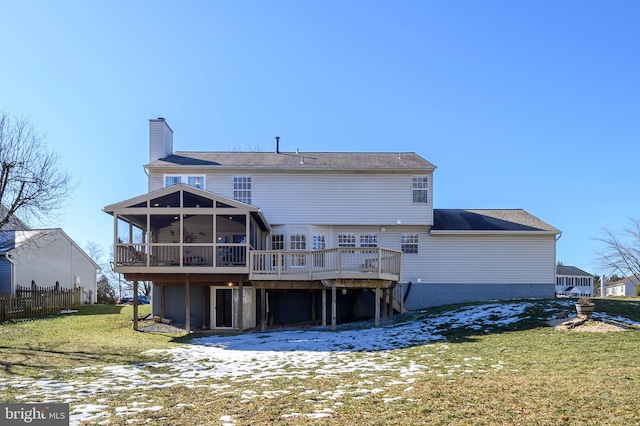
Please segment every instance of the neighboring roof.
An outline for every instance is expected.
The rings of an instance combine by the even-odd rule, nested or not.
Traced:
[[[606,287],[613,286],[617,286],[624,285],[628,284],[637,285],[640,281],[639,279],[633,276],[629,277],[627,277],[617,281],[607,283]]]
[[[159,167],[168,168],[178,168],[186,166],[195,167],[213,167],[223,169],[230,168],[234,169],[241,168],[269,170],[338,170],[342,171],[359,170],[435,170],[435,166],[415,153],[383,152],[372,153],[336,152],[282,152],[278,153],[272,152],[176,152],[168,157],[150,162],[146,167],[151,168]]]
[[[559,230],[527,212],[521,209],[434,209],[434,223],[431,231],[435,233],[441,232],[482,231],[541,232],[559,234]]]
[[[573,266],[557,265],[556,268],[556,274],[559,275],[583,276],[587,276],[592,277],[593,275],[578,268]]]
[[[101,269],[101,267],[79,246],[60,228],[52,228],[48,229],[25,230],[9,231],[0,231],[0,254],[4,254],[22,246],[33,242],[49,234],[58,233],[66,239],[89,261],[93,264],[96,269]]]

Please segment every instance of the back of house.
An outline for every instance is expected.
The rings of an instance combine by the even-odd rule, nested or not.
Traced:
[[[383,314],[455,303],[501,299],[553,297],[556,278],[555,257],[557,229],[521,209],[433,209],[435,166],[414,152],[307,152],[282,149],[277,137],[272,152],[211,152],[173,151],[173,132],[164,118],[149,120],[148,194],[108,206],[104,210],[120,219],[121,229],[116,229],[116,268],[135,280],[154,281],[154,314],[206,328],[249,328],[257,325],[317,321],[329,314],[335,322]]]

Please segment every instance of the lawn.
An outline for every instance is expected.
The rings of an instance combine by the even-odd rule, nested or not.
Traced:
[[[640,424],[640,368],[635,358],[640,344],[640,330],[609,333],[558,331],[545,322],[572,307],[569,300],[526,300],[439,308],[403,316],[383,327],[371,328],[367,322],[345,326],[334,332],[323,329],[286,330],[223,336],[171,335],[131,331],[131,306],[85,306],[77,313],[0,325],[1,402],[70,402],[73,424],[244,425],[267,424],[333,424],[536,425]],[[614,320],[636,325],[640,323],[640,302],[632,300],[596,300],[596,320]]]

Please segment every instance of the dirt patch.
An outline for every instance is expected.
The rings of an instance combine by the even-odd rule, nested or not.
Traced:
[[[578,323],[580,319],[575,317],[571,318],[556,319],[549,321],[549,324],[559,330],[581,332],[595,332],[599,333],[618,332],[630,330],[628,329],[630,328],[622,324],[618,324],[594,320],[589,320],[583,323]]]

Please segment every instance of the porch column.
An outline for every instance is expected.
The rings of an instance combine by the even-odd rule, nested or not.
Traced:
[[[161,305],[161,309],[160,316],[162,320],[165,316],[165,291],[166,287],[167,286],[163,285],[159,288],[161,288],[161,299],[160,303]]]
[[[389,313],[390,317],[393,317],[394,315],[394,298],[395,290],[394,288],[390,288],[389,293]]]
[[[383,311],[383,321],[386,321],[387,319],[388,306],[389,290],[387,289],[382,289],[383,293],[383,305],[382,303]]]
[[[260,315],[261,330],[264,331],[266,327],[267,316],[268,308],[267,310],[266,295],[266,290],[267,289],[264,288],[260,289],[261,297],[261,302],[260,300],[261,308],[261,317]]]
[[[380,324],[380,288],[376,287],[375,290],[375,325],[377,328]]]
[[[336,286],[332,284],[332,324],[331,329],[335,331],[337,326],[336,317],[337,304],[336,301],[337,296],[336,293]]]
[[[138,297],[137,299],[138,291],[138,281],[134,279],[133,286],[133,330],[138,331]]]
[[[185,322],[186,332],[189,333],[191,332],[190,319],[190,282],[188,277],[187,276],[185,286],[186,296],[185,301],[186,299],[185,316],[186,314]]]
[[[207,294],[207,288],[206,286],[202,286],[202,329],[206,329],[206,320],[207,316],[206,314]]]
[[[243,318],[244,320],[243,311],[243,280],[241,279],[239,280],[238,291],[238,310],[237,308],[238,316],[238,328],[240,332],[243,332]]]
[[[322,326],[326,326],[327,324],[327,313],[326,315],[327,307],[327,293],[326,288],[322,288]]]

